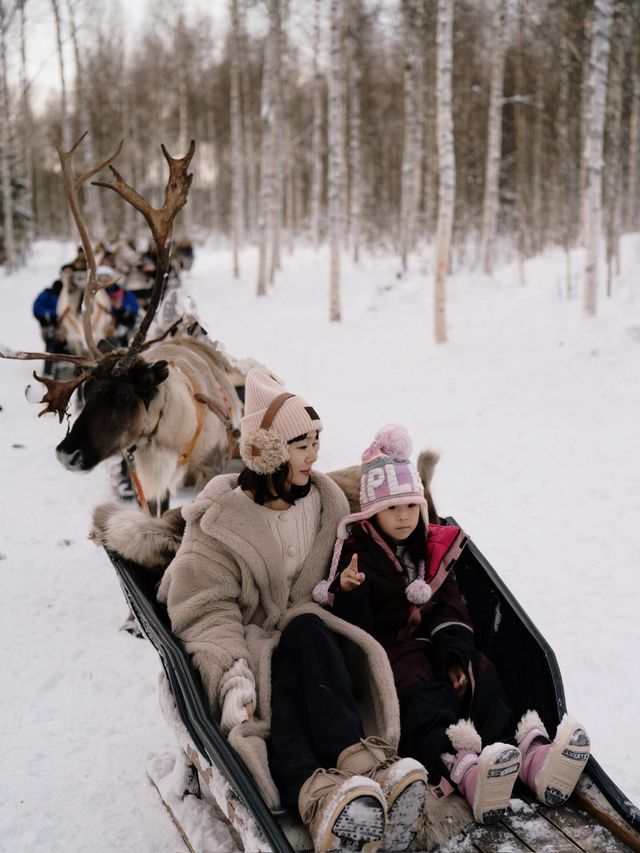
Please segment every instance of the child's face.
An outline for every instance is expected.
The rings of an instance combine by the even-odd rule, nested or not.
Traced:
[[[401,542],[407,539],[416,528],[418,524],[420,515],[420,508],[418,504],[410,503],[411,504],[393,505],[377,513],[375,517],[381,530],[388,536],[397,542]]]

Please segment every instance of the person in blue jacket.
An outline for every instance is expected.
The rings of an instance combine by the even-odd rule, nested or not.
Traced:
[[[68,353],[66,342],[58,330],[58,324],[57,307],[65,276],[72,274],[73,268],[71,264],[65,264],[60,270],[60,278],[56,279],[51,285],[40,292],[34,301],[32,311],[41,328],[41,332],[46,352],[55,353]],[[53,361],[45,361],[44,368],[45,375],[52,376],[53,366]]]

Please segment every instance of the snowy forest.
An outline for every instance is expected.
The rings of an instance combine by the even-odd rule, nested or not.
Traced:
[[[95,536],[95,508],[109,504],[146,520],[145,507],[193,508],[201,487],[184,475],[187,461],[205,471],[203,442],[217,435],[214,480],[239,470],[246,371],[263,364],[323,419],[316,474],[357,471],[371,439],[384,424],[403,424],[413,441],[412,460],[426,450],[435,467],[429,485],[436,526],[461,525],[475,559],[455,568],[482,620],[480,646],[555,729],[565,709],[585,727],[593,750],[575,793],[584,798],[550,810],[517,782],[505,817],[492,826],[476,826],[461,796],[429,798],[414,852],[489,853],[508,850],[626,853],[640,849],[640,778],[635,737],[640,696],[640,452],[640,0],[0,0],[0,681],[5,795],[0,800],[0,853],[177,853],[311,850],[310,835],[296,814],[251,804],[249,773],[231,773],[237,743],[220,733],[216,709],[198,711],[196,740],[165,682],[172,658],[136,633],[122,585],[127,572]],[[153,401],[158,416],[84,464],[82,448],[63,447],[76,427],[101,364],[119,369],[147,360],[168,370]],[[226,368],[201,386],[155,347],[172,347],[177,339],[214,351]],[[166,469],[164,480],[141,451],[159,446],[159,423],[171,414]],[[118,401],[105,394],[102,421],[118,422]],[[155,608],[155,574],[139,585]],[[286,843],[265,841],[265,826],[281,830]],[[171,381],[178,404],[160,403]],[[221,753],[204,742],[214,730]]]
[[[161,188],[160,140],[175,154],[185,152],[191,138],[197,141],[191,197],[178,229],[192,238],[218,234],[231,238],[234,272],[242,245],[260,246],[257,294],[264,293],[283,263],[283,254],[299,242],[332,245],[331,318],[340,319],[339,256],[354,257],[378,247],[397,253],[403,268],[418,245],[434,246],[436,339],[444,340],[444,281],[461,264],[492,272],[497,253],[517,254],[520,265],[549,245],[561,245],[566,253],[566,293],[572,295],[571,248],[586,246],[584,308],[591,315],[597,310],[599,250],[606,254],[605,292],[610,296],[619,262],[620,234],[640,227],[639,177],[640,113],[640,5],[634,0],[407,0],[396,4],[358,0],[228,0],[220,26],[209,14],[188,15],[170,2],[156,3],[127,50],[125,10],[86,0],[1,0],[0,148],[3,209],[0,251],[8,270],[20,264],[35,237],[71,237],[54,144],[68,148],[85,129],[89,132],[83,155],[90,164],[112,152],[121,138],[126,141],[118,166],[141,193],[154,200]],[[58,44],[57,88],[35,112],[28,69],[30,16],[51,18]],[[131,209],[121,214],[117,199],[95,192],[87,194],[93,238],[108,242],[139,237]]]

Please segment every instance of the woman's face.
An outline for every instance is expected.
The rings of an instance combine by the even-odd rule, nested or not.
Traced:
[[[376,514],[376,519],[381,530],[388,536],[396,542],[401,542],[406,540],[416,528],[418,524],[420,515],[420,508],[418,504],[410,503],[411,504],[395,505],[391,506],[383,510]]]
[[[286,481],[290,485],[305,486],[309,479],[312,467],[318,457],[319,443],[316,431],[308,434],[301,439],[289,445],[289,474]]]

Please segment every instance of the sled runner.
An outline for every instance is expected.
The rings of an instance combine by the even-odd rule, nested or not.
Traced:
[[[311,849],[311,842],[297,816],[270,812],[244,765],[209,716],[207,698],[198,675],[171,631],[166,610],[155,601],[154,588],[156,579],[148,571],[108,551],[130,607],[145,634],[159,653],[164,669],[160,692],[162,711],[176,735],[179,751],[177,760],[156,763],[146,769],[190,850],[201,853],[231,848],[282,853]],[[640,810],[626,798],[591,755],[577,790],[564,808],[553,810],[532,801],[524,786],[516,785],[514,812],[491,828],[476,826],[461,798],[454,795],[441,802],[429,797],[427,810],[433,825],[426,821],[412,849],[437,851],[450,838],[461,833],[461,849],[483,853],[496,850],[613,853],[640,851]],[[548,731],[553,734],[566,709],[562,679],[553,651],[478,548],[470,541],[455,565],[456,576],[476,627],[476,644],[497,666],[516,718],[532,707],[537,709]],[[221,825],[225,840],[220,847],[220,834],[210,824],[221,811],[233,829]]]

